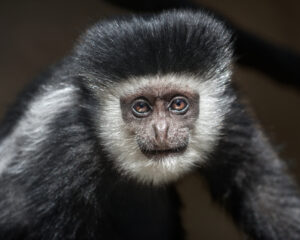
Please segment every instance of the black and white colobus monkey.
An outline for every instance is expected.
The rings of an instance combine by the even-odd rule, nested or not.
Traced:
[[[287,174],[285,167],[254,120],[247,112],[230,83],[232,68],[232,52],[231,33],[222,23],[203,11],[171,11],[156,15],[122,17],[97,23],[84,34],[71,54],[35,81],[23,94],[15,106],[8,114],[1,127],[0,138],[0,239],[52,240],[93,239],[117,240],[124,239],[152,240],[183,239],[183,234],[178,213],[179,201],[172,185],[176,180],[193,169],[199,168],[206,179],[213,197],[227,209],[239,227],[252,239],[300,239],[300,199],[294,183]]]

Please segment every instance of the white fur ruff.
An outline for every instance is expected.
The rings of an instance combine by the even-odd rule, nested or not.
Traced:
[[[100,138],[104,140],[105,148],[110,155],[115,167],[123,174],[136,179],[140,182],[157,185],[167,183],[175,180],[189,171],[195,166],[203,164],[207,159],[217,142],[220,136],[225,114],[229,111],[228,107],[232,99],[221,97],[225,89],[230,76],[230,70],[217,79],[197,79],[193,76],[171,75],[147,77],[131,79],[117,86],[110,87],[104,97],[101,95],[101,111],[99,115],[102,125],[98,126]],[[189,145],[183,154],[173,157],[167,157],[161,160],[152,160],[146,157],[140,150],[137,144],[135,137],[130,134],[122,117],[120,105],[120,97],[131,94],[144,87],[155,82],[162,84],[180,86],[184,90],[197,91],[200,97],[199,104],[199,115],[194,128],[190,133]]]

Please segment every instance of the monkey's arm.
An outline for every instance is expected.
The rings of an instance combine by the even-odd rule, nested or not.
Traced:
[[[243,105],[237,101],[232,104],[232,112],[227,118],[224,129],[224,134],[215,152],[212,157],[208,162],[208,167],[201,170],[207,180],[211,192],[214,199],[224,206],[231,215],[236,223],[243,231],[254,239],[267,240],[275,240],[288,239],[293,240],[300,239],[300,197],[295,183],[288,175],[284,164],[279,158],[272,148],[260,129],[247,113]]]

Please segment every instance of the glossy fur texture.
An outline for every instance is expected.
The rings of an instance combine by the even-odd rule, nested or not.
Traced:
[[[71,55],[42,75],[22,94],[16,104],[8,113],[0,129],[0,239],[48,240],[95,239],[115,240],[126,239],[135,240],[146,239],[169,240],[184,239],[178,212],[180,203],[172,185],[173,181],[191,169],[198,167],[207,180],[214,198],[225,206],[236,222],[253,239],[299,239],[300,224],[299,197],[293,182],[286,174],[284,166],[259,129],[238,99],[230,83],[232,58],[231,35],[222,24],[204,12],[172,11],[153,16],[130,17],[104,21],[96,24],[83,35]],[[120,99],[129,92],[134,92],[153,82],[172,84],[185,84],[199,93],[199,113],[189,146],[191,154],[173,161],[148,163],[134,145],[134,138],[127,138],[120,106]]]

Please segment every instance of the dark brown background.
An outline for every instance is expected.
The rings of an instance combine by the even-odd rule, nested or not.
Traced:
[[[24,85],[48,65],[56,61],[68,53],[77,37],[88,25],[103,17],[126,13],[126,11],[119,9],[101,1],[93,0],[51,0],[30,0],[22,1],[0,0],[0,116],[2,116],[6,107],[14,101],[16,95]],[[258,118],[277,146],[281,147],[281,156],[291,163],[291,170],[300,183],[300,110],[300,90],[284,87],[276,84],[270,79],[260,73],[244,68],[236,68],[235,78],[252,106]],[[300,52],[300,1],[294,0],[198,0],[198,2],[214,8],[240,26],[276,43],[284,44]],[[206,192],[200,177],[195,175],[186,178],[177,185],[182,196],[185,207],[182,213],[189,240],[200,239],[242,239],[242,235],[237,231],[223,211],[212,203],[209,196]]]

